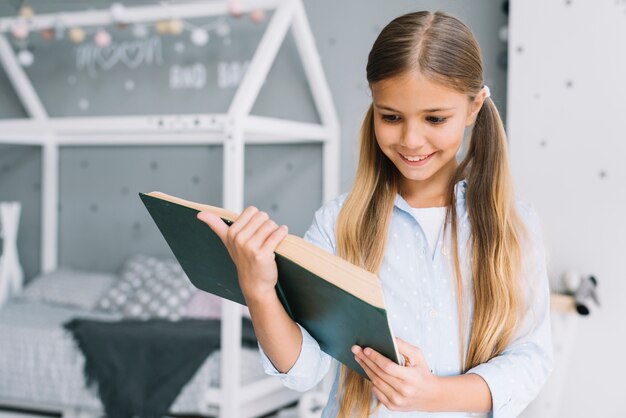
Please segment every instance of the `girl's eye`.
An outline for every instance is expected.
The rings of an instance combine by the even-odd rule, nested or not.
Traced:
[[[438,117],[430,116],[426,118],[426,119],[433,124],[438,125],[444,123],[447,119],[448,118],[442,117]],[[396,115],[382,115],[382,119],[386,122],[393,123],[397,122],[401,119]]]
[[[396,116],[398,115],[382,115],[382,119],[387,122],[394,123],[392,122],[396,122],[400,119],[393,119],[398,117]]]
[[[444,123],[447,118],[439,117],[427,117],[427,120],[434,124],[440,124]]]

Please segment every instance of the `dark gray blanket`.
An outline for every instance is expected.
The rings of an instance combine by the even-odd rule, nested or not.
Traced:
[[[130,418],[134,416],[145,418],[160,418],[168,414],[170,407],[184,386],[192,377],[211,352],[220,347],[220,320],[184,319],[175,322],[162,319],[107,321],[76,318],[65,323],[64,327],[70,331],[86,359],[84,372],[89,387],[96,383],[107,417],[112,418]],[[242,318],[242,345],[256,347],[257,342],[250,319]]]

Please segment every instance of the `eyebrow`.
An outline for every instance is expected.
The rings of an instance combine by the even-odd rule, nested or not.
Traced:
[[[439,108],[425,109],[421,111],[423,112],[433,112],[442,111],[453,110],[457,108],[455,107],[452,107],[448,108]],[[374,106],[382,110],[387,110],[398,113],[402,113],[400,111],[384,105],[379,105],[375,104]]]

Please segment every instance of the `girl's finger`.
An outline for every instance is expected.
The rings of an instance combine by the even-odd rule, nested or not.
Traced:
[[[384,377],[386,381],[393,384],[398,387],[398,385],[402,383],[406,374],[406,369],[392,361],[386,357],[371,348],[368,347],[363,349],[359,355],[365,360],[373,371]]]
[[[227,232],[228,234],[229,227],[220,217],[212,213],[203,211],[197,213],[197,218],[209,226],[218,236],[221,240],[225,243]]]
[[[372,384],[375,379],[379,379],[378,378],[364,362],[359,358],[355,355],[355,360],[365,372],[369,378],[372,382]]]
[[[243,229],[248,222],[259,210],[253,206],[249,206],[244,210],[230,227],[229,229],[229,233],[231,237],[236,236],[241,229]]]
[[[280,242],[287,236],[288,232],[288,228],[285,224],[279,227],[266,239],[261,248],[261,251],[274,251]]]
[[[398,347],[398,351],[405,357],[406,362],[405,367],[413,367],[424,364],[424,358],[420,348],[412,345],[396,336],[396,342]]]
[[[257,249],[261,249],[266,239],[279,227],[273,220],[268,217],[257,229],[252,236],[248,239],[248,243],[249,247]]]
[[[257,211],[239,231],[235,231],[232,236],[233,241],[234,241],[241,245],[246,244],[257,231],[262,224],[268,220],[269,217],[267,213],[262,211]]]
[[[379,387],[387,397],[396,392],[395,387],[399,388],[402,383],[396,378],[385,373],[373,362],[369,359],[363,356],[355,355],[355,358],[364,369],[365,371],[367,367],[368,375],[372,381],[372,383]]]

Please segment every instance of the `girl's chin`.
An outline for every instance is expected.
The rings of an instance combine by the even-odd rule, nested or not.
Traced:
[[[428,179],[432,177],[430,170],[418,172],[412,171],[403,170],[399,170],[405,180],[412,181],[423,181]]]

